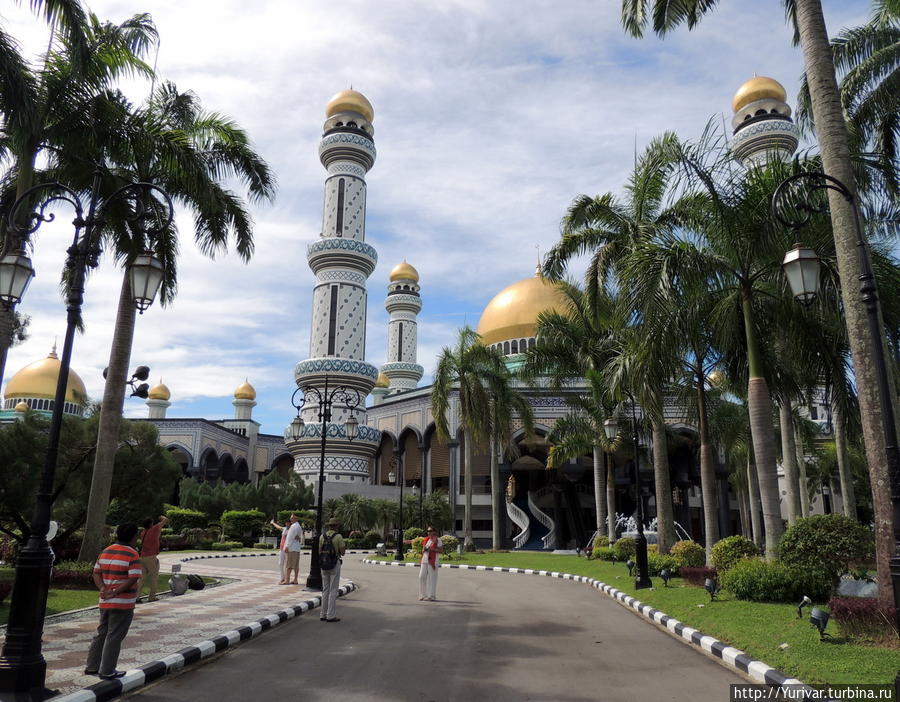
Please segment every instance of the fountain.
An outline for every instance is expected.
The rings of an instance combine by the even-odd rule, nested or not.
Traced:
[[[616,513],[616,531],[621,533],[621,537],[636,539],[637,535],[637,523],[634,515],[627,515]],[[658,539],[657,522],[657,518],[652,519],[644,525],[644,534],[648,544],[656,544]],[[689,534],[679,522],[675,521],[674,524],[676,534],[680,539],[693,541]]]

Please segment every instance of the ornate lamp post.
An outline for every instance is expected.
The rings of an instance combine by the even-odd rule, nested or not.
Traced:
[[[399,486],[399,508],[397,538],[397,549],[395,555],[395,561],[404,561],[403,540],[404,531],[403,526],[403,490],[405,479],[405,472],[404,461],[398,456],[392,459],[392,468],[397,468],[400,473],[396,475]],[[394,470],[391,470],[390,476],[395,475]],[[390,481],[393,482],[393,477]]]
[[[107,205],[128,206],[132,226],[147,236],[148,250],[133,261],[128,272],[136,307],[141,313],[151,305],[163,280],[164,266],[149,248],[150,242],[171,224],[174,211],[169,196],[157,186],[141,182],[124,185],[103,201],[99,195],[101,172],[99,168],[95,173],[86,218],[80,195],[60,183],[41,184],[26,191],[15,203],[9,215],[7,252],[0,260],[0,302],[9,307],[19,303],[35,273],[25,249],[30,237],[44,222],[54,221],[54,215],[46,211],[56,202],[67,202],[75,209],[74,236],[65,266],[70,286],[67,297],[67,324],[49,432],[47,453],[42,471],[27,543],[18,556],[8,627],[0,661],[0,699],[44,700],[46,664],[41,652],[41,641],[52,559],[47,537],[63,412],[75,331],[80,317],[87,271],[97,266],[101,252],[101,236]],[[37,198],[36,210],[25,212]],[[38,194],[42,191],[50,191],[42,200]]]
[[[323,390],[316,387],[298,388],[294,391],[291,401],[297,412],[288,429],[291,439],[298,442],[305,434],[305,424],[300,412],[310,397],[314,398],[318,407],[318,419],[320,423],[320,457],[316,520],[315,531],[311,549],[311,561],[310,570],[306,583],[306,589],[322,590],[322,578],[319,557],[319,538],[322,533],[324,472],[327,432],[333,406],[337,402],[339,406],[348,409],[351,413],[344,425],[344,432],[348,440],[352,441],[357,437],[359,423],[353,413],[363,400],[359,392],[351,388],[340,386],[329,391],[328,385],[329,379],[326,374]],[[303,393],[298,400],[297,393]]]
[[[891,495],[895,548],[889,564],[898,626],[900,626],[900,450],[898,446],[891,382],[884,351],[884,339],[880,320],[877,288],[855,196],[840,180],[821,172],[803,172],[785,179],[778,187],[772,197],[771,214],[774,219],[797,232],[808,224],[813,215],[826,210],[825,206],[811,203],[808,196],[817,191],[831,190],[840,194],[852,207],[857,241],[857,253],[859,269],[859,293],[866,310],[868,337],[874,362]],[[799,244],[785,256],[783,266],[796,300],[811,301],[817,293],[819,259],[809,248],[803,256],[793,253],[801,248]],[[900,697],[900,672],[895,679],[895,696]],[[790,188],[799,182],[805,186],[799,192]]]

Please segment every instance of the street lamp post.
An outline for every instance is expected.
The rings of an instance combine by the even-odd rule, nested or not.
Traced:
[[[857,241],[857,254],[859,269],[859,293],[866,310],[868,337],[875,367],[877,388],[884,439],[884,446],[890,483],[895,549],[889,564],[897,619],[896,624],[900,628],[900,450],[898,446],[892,389],[885,353],[876,282],[855,196],[841,181],[822,172],[803,172],[785,179],[778,187],[772,197],[771,208],[772,217],[796,232],[806,226],[814,214],[824,211],[826,207],[812,204],[807,197],[810,192],[831,190],[840,194],[852,207]],[[809,304],[816,295],[819,277],[819,261],[815,253],[798,244],[785,256],[783,267],[796,299]],[[798,197],[791,197],[791,186],[801,182],[806,186]],[[900,697],[900,672],[895,679],[895,696]]]
[[[322,391],[315,387],[297,388],[292,395],[291,402],[297,412],[289,427],[290,438],[294,441],[299,441],[305,434],[305,424],[300,413],[309,398],[314,398],[317,404],[321,438],[320,443],[320,459],[315,532],[311,548],[311,559],[310,570],[306,583],[306,588],[312,590],[322,590],[322,578],[319,557],[319,538],[322,533],[324,468],[328,425],[331,419],[333,405],[337,402],[351,413],[344,425],[344,433],[349,441],[354,441],[358,432],[358,421],[353,413],[361,403],[363,398],[357,390],[341,386],[328,391],[329,378],[326,374]],[[298,393],[304,394],[297,400]]]
[[[67,323],[48,437],[48,442],[27,543],[18,555],[8,626],[0,660],[0,699],[44,700],[46,663],[40,649],[53,554],[47,541],[64,405],[75,331],[80,318],[87,270],[97,267],[101,251],[101,235],[107,205],[122,200],[130,209],[129,221],[147,240],[148,249],[134,260],[129,268],[134,303],[141,313],[151,305],[160,287],[166,269],[149,248],[153,239],[172,223],[173,209],[169,196],[157,186],[141,182],[124,185],[103,201],[100,197],[101,171],[98,167],[94,176],[86,217],[80,195],[60,183],[48,183],[29,188],[14,204],[7,221],[10,236],[5,243],[6,254],[0,260],[0,302],[9,307],[19,303],[35,273],[25,249],[30,237],[44,222],[54,221],[54,215],[46,211],[56,202],[68,202],[75,210],[73,242],[67,251],[66,271],[70,285],[67,296]],[[37,199],[36,211],[26,214],[26,210]],[[40,191],[51,191],[42,200]]]
[[[404,460],[396,455],[392,462],[398,471],[397,477],[399,485],[399,509],[397,539],[397,549],[395,555],[395,561],[404,561],[403,542],[404,531],[403,526],[403,490],[405,479],[405,471]]]

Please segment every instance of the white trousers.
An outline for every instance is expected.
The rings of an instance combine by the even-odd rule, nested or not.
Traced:
[[[281,581],[287,581],[286,560],[286,554],[284,550],[279,550],[278,560],[279,570],[281,577]]]
[[[339,587],[341,565],[339,560],[338,563],[334,569],[328,570],[322,569],[322,601],[320,618],[331,619],[335,618],[337,600]]]
[[[438,567],[432,568],[427,562],[420,565],[419,584],[419,589],[420,597],[434,599],[436,598],[436,592],[438,572]]]

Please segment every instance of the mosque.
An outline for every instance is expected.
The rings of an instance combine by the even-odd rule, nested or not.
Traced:
[[[326,172],[321,235],[307,249],[308,264],[315,275],[309,357],[295,364],[295,380],[307,400],[299,412],[304,422],[299,433],[288,428],[283,436],[261,434],[252,413],[257,393],[247,381],[235,389],[232,419],[166,418],[172,394],[162,382],[149,391],[149,419],[159,428],[161,444],[173,451],[185,474],[206,481],[255,481],[272,470],[295,470],[310,483],[318,483],[321,439],[319,402],[342,387],[361,399],[355,408],[334,401],[326,435],[324,499],[348,492],[397,498],[397,485],[427,493],[441,489],[448,493],[457,531],[462,531],[464,478],[470,469],[473,481],[473,536],[479,545],[490,545],[492,528],[489,459],[485,447],[475,447],[471,466],[467,466],[456,396],[450,399],[450,441],[436,437],[430,387],[417,387],[425,371],[417,362],[417,317],[423,306],[419,273],[405,260],[391,270],[384,305],[389,314],[387,361],[380,369],[366,362],[367,280],[377,264],[377,250],[365,241],[366,175],[376,161],[372,104],[359,92],[345,89],[329,101],[318,155]],[[579,457],[558,470],[547,470],[548,435],[557,421],[570,410],[564,399],[549,392],[521,387],[534,411],[535,437],[526,437],[518,424],[511,438],[518,448],[518,456],[499,465],[507,497],[501,532],[507,547],[550,548],[587,543],[595,528],[592,456]],[[733,154],[747,166],[768,158],[790,158],[800,141],[783,86],[771,78],[755,77],[740,87],[733,100]],[[561,294],[537,272],[500,290],[485,307],[476,329],[485,343],[501,352],[512,367],[521,361],[522,353],[536,344],[536,319],[544,309],[564,310]],[[671,399],[664,404],[675,517],[685,536],[703,539],[697,430],[684,409]],[[47,410],[52,401],[59,364],[54,353],[14,375],[7,385],[0,422],[29,408]],[[641,488],[635,491],[631,462],[614,456],[616,511],[630,515],[641,498],[651,516],[654,512],[652,465],[642,460]],[[748,509],[729,487],[727,467],[715,460],[721,536],[747,532]],[[72,370],[66,411],[80,416],[84,411],[84,384]],[[359,422],[354,436],[344,426],[351,415]],[[825,417],[822,406],[810,409]]]

